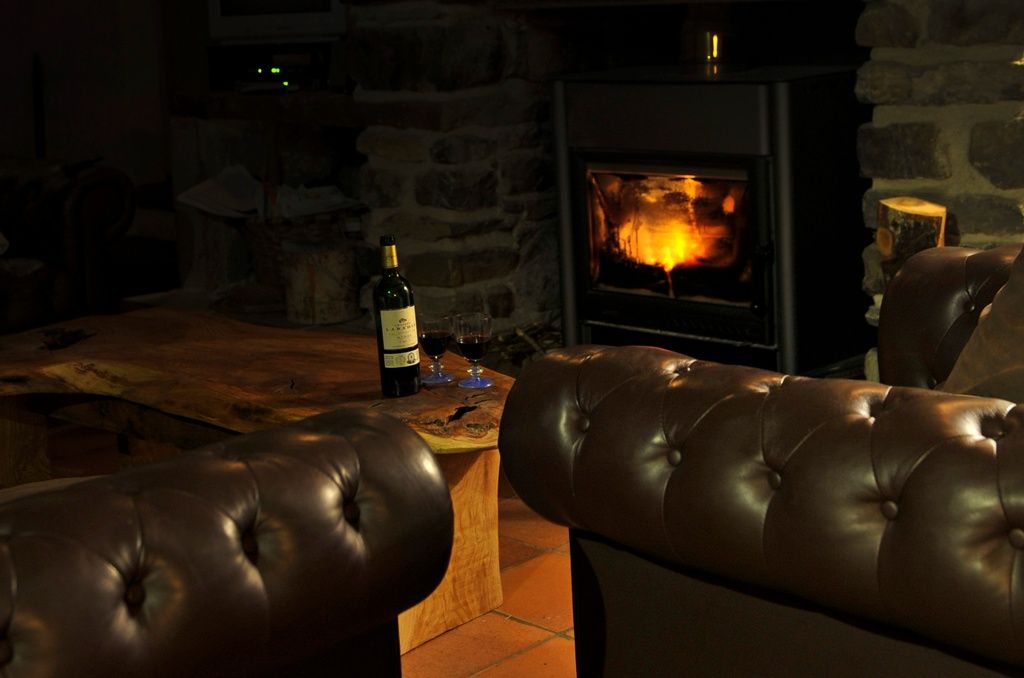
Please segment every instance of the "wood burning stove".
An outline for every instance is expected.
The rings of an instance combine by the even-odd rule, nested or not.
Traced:
[[[870,238],[860,219],[860,199],[866,187],[858,175],[855,138],[861,111],[853,97],[853,71],[846,69],[775,67],[728,74],[667,72],[648,69],[565,78],[555,85],[555,104],[561,202],[564,324],[567,343],[650,344],[678,350],[699,358],[755,365],[790,372],[809,372],[865,351],[870,331],[862,316],[870,301],[860,288],[861,252]]]

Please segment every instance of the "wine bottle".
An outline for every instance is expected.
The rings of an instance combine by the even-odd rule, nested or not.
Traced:
[[[380,239],[383,275],[375,287],[373,298],[381,389],[384,396],[389,397],[405,396],[417,393],[420,387],[419,353],[413,290],[408,281],[399,273],[395,237],[391,235],[383,235]]]

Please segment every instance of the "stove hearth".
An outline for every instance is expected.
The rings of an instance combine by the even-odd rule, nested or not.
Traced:
[[[747,364],[794,373],[808,373],[863,352],[870,343],[863,315],[870,301],[860,288],[861,252],[870,239],[861,222],[860,198],[864,191],[855,153],[860,110],[853,95],[854,71],[841,68],[774,67],[719,74],[702,69],[689,73],[644,69],[565,78],[555,86],[564,279],[565,334],[567,343],[648,344],[678,350],[698,358]]]

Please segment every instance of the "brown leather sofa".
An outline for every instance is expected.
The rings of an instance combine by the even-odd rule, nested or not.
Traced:
[[[887,292],[882,307],[879,348],[882,377],[894,386],[857,380],[797,378],[751,368],[707,363],[655,348],[579,346],[552,354],[523,370],[509,396],[501,426],[500,447],[505,471],[520,498],[544,516],[569,527],[578,676],[983,676],[1024,674],[1024,410],[1007,401],[946,394],[923,388],[943,381],[987,302],[1006,278],[1018,246],[981,253],[956,247],[929,251],[908,261]]]
[[[0,672],[11,677],[132,676],[401,676],[396,615],[430,594],[445,573],[452,543],[453,515],[447,485],[426,443],[402,422],[382,414],[351,410],[327,414],[284,427],[240,436],[172,458],[104,477],[47,481],[0,490]]]

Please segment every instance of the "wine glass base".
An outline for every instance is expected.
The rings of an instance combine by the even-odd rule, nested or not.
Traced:
[[[459,381],[458,386],[461,388],[470,388],[472,389],[483,388],[491,387],[494,383],[492,379],[485,377],[471,377]]]
[[[455,381],[455,377],[453,375],[442,372],[440,373],[433,373],[421,378],[421,383],[425,385],[444,385],[449,384]]]

